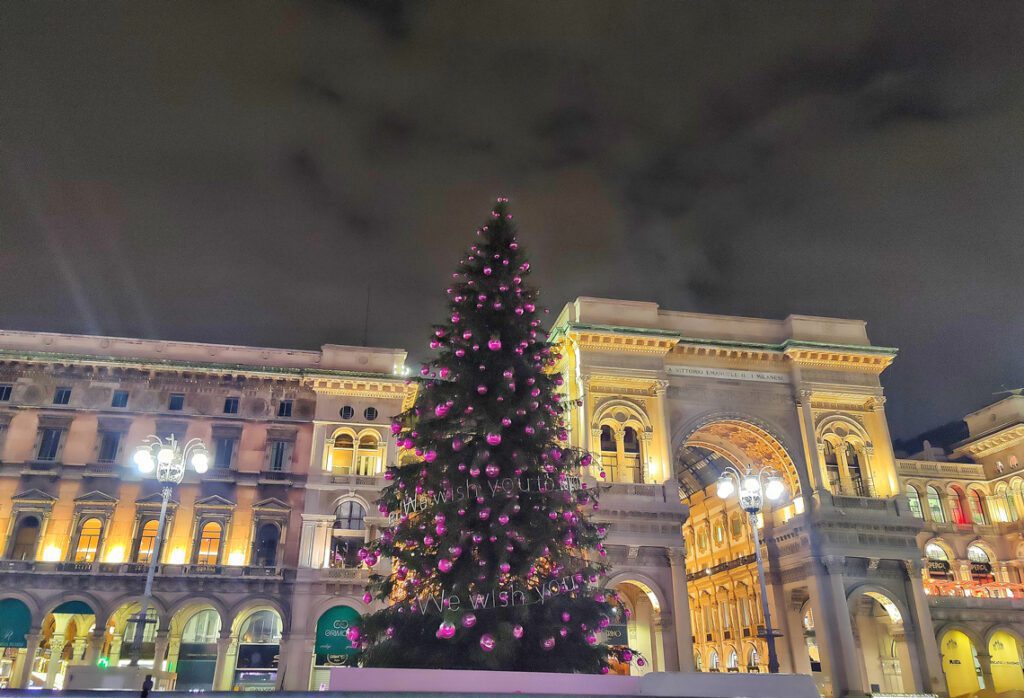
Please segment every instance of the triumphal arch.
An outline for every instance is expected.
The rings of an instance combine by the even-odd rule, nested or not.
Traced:
[[[880,375],[893,360],[897,350],[872,345],[862,321],[800,316],[771,320],[664,311],[653,303],[580,298],[564,307],[553,327],[572,407],[570,437],[573,444],[601,454],[590,475],[607,487],[598,516],[610,525],[611,584],[621,591],[632,613],[622,630],[653,659],[653,668],[713,671],[767,671],[767,645],[750,525],[735,496],[718,498],[715,485],[724,468],[769,468],[785,481],[785,495],[763,511],[757,524],[766,557],[768,600],[782,671],[812,674],[824,696],[878,693],[946,693],[922,579],[920,553],[915,539],[922,526],[902,498],[885,413]]]

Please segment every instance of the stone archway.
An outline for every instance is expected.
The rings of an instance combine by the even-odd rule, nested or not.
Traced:
[[[848,598],[854,634],[860,654],[860,663],[865,685],[874,693],[902,694],[914,692],[913,666],[904,623],[905,613],[885,592],[859,588]]]
[[[1022,670],[1022,653],[1024,646],[1018,633],[1008,628],[996,627],[989,632],[987,644],[993,682],[993,690],[998,694],[1013,692],[1017,694],[1024,692],[1024,670]]]
[[[979,658],[977,637],[967,629],[959,626],[953,626],[944,630],[940,635],[939,647],[942,658],[942,665],[946,680],[950,697],[967,696],[990,687],[986,683]]]

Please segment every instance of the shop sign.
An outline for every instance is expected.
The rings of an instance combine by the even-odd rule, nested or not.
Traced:
[[[360,615],[355,609],[347,606],[337,606],[326,611],[321,617],[317,624],[316,640],[315,649],[317,666],[345,666],[350,665],[351,659],[358,652],[357,648],[353,647],[347,636],[348,630],[359,625]]]
[[[628,626],[625,624],[610,624],[603,631],[603,643],[609,645],[628,645]]]

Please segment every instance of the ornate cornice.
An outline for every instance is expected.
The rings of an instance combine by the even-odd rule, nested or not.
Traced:
[[[953,456],[966,455],[976,458],[983,457],[1017,444],[1024,442],[1024,424],[1016,424],[979,439],[961,445],[953,451]]]

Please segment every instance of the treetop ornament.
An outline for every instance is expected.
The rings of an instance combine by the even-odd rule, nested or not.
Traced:
[[[378,507],[392,525],[359,555],[373,569],[366,593],[384,607],[364,617],[356,642],[362,666],[607,673],[613,662],[629,662],[639,656],[628,648],[603,645],[595,633],[626,616],[615,594],[596,586],[608,568],[594,558],[604,556],[604,529],[588,521],[586,507],[597,505],[597,491],[581,475],[591,455],[568,446],[560,377],[553,369],[559,357],[538,319],[537,291],[526,283],[531,270],[517,239],[506,199],[498,199],[486,224],[477,230],[478,239],[463,258],[448,289],[448,322],[434,327],[429,344],[439,355],[423,367],[415,405],[395,419],[391,429],[401,449],[400,465],[387,468]]]

